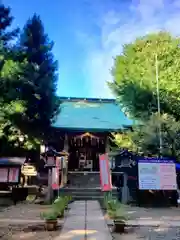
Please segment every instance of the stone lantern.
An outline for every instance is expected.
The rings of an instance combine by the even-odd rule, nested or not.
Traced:
[[[59,193],[59,188],[64,186],[65,183],[66,185],[67,179],[67,170],[66,172],[67,167],[67,163],[68,153],[64,151],[62,152],[57,152],[54,148],[53,150],[52,148],[41,154],[45,161],[45,167],[47,167],[49,171],[48,172],[48,193],[47,200],[50,201],[52,200],[53,196],[53,190],[58,190]],[[59,181],[59,175],[61,175],[61,181]]]

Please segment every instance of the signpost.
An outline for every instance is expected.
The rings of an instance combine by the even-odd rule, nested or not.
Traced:
[[[22,174],[24,174],[26,176],[37,176],[37,172],[35,167],[31,165],[25,165],[23,166],[22,167],[22,171],[21,169]]]

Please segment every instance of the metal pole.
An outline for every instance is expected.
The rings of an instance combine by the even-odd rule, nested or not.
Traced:
[[[162,154],[162,136],[161,123],[160,119],[161,113],[160,103],[159,88],[159,74],[158,63],[157,52],[155,55],[155,59],[156,75],[156,83],[157,99],[158,114],[159,118],[159,147],[160,157]]]

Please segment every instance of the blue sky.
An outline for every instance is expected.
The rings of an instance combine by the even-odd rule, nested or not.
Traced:
[[[3,3],[12,8],[12,14],[15,18],[13,25],[18,26],[22,28],[27,19],[35,12],[40,15],[50,39],[56,43],[53,50],[55,57],[59,62],[59,68],[58,95],[72,97],[86,97],[113,98],[112,94],[107,86],[106,82],[112,80],[110,72],[113,62],[113,57],[121,53],[123,44],[131,42],[137,37],[153,32],[161,30],[166,30],[175,35],[180,35],[180,0],[50,0],[4,0]]]

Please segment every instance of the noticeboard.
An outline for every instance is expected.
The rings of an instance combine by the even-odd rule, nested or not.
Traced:
[[[11,168],[5,167],[4,168],[0,168],[0,183],[18,184],[20,179],[20,168],[14,167],[9,167]]]
[[[139,189],[142,190],[176,190],[177,188],[176,173],[176,169],[174,161],[169,160],[157,159],[153,159],[149,160],[145,159],[143,159],[138,161],[138,169]]]
[[[18,183],[19,181],[20,173],[20,169],[18,168],[11,168],[9,169],[8,182],[11,183]]]

